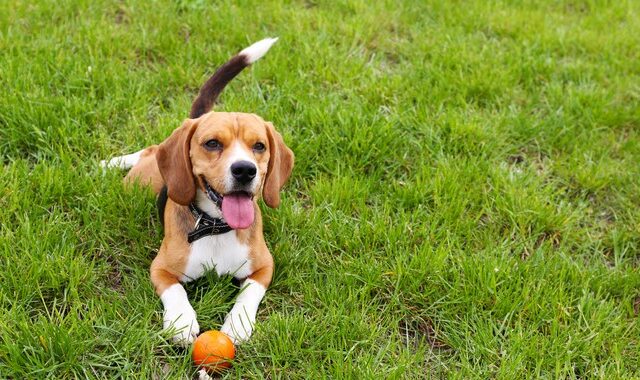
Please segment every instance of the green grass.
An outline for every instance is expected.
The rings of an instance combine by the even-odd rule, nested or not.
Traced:
[[[199,86],[218,65],[250,43],[271,35],[281,38],[265,58],[235,80],[223,95],[218,110],[254,112],[273,122],[297,155],[296,167],[277,211],[265,208],[267,240],[276,261],[276,275],[259,312],[257,330],[249,344],[241,346],[230,378],[640,378],[640,3],[635,1],[409,1],[320,1],[156,1],[11,1],[0,2],[0,252],[0,378],[190,378],[194,372],[187,352],[171,345],[161,331],[161,304],[148,280],[148,267],[162,239],[152,195],[143,190],[125,191],[121,185],[122,171],[100,172],[97,161],[162,141],[185,118]],[[211,275],[187,287],[203,329],[218,329],[236,290],[229,280]]]

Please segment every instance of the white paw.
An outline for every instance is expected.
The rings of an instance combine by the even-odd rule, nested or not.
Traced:
[[[129,169],[134,166],[140,161],[141,155],[144,150],[139,151],[131,154],[121,156],[117,156],[112,158],[108,160],[100,160],[100,166],[103,170],[106,169],[112,168]]]
[[[244,310],[237,310],[240,309],[237,304],[226,317],[223,325],[221,331],[230,337],[234,344],[237,344],[248,341],[252,334],[255,321],[255,315],[250,315]]]
[[[196,338],[200,331],[199,325],[196,318],[196,314],[189,304],[189,307],[165,309],[163,320],[164,329],[174,332],[174,334],[172,338],[175,343],[185,346],[192,343]]]

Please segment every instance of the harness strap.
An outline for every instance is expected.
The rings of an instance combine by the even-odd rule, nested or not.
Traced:
[[[221,218],[214,218],[209,215],[199,208],[192,202],[189,206],[190,211],[196,219],[196,222],[193,231],[190,232],[187,237],[188,242],[190,243],[206,236],[222,234],[234,230]]]
[[[189,209],[196,221],[193,230],[188,234],[187,239],[189,243],[191,243],[206,236],[222,234],[234,230],[221,218],[214,218],[209,215],[198,207],[193,202],[189,205]],[[168,200],[168,190],[166,185],[161,190],[156,200],[156,204],[159,218],[164,229],[165,222],[164,218],[166,205]],[[219,196],[215,198],[217,202],[215,203],[221,203]],[[210,196],[212,191],[208,191]]]

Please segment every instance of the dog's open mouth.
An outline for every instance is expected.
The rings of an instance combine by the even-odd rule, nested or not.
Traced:
[[[255,216],[255,211],[252,199],[253,195],[244,191],[236,191],[228,193],[223,196],[217,192],[211,187],[206,179],[203,176],[202,179],[206,192],[209,198],[220,207],[224,218],[227,224],[234,229],[245,229],[249,227],[253,224]]]
[[[244,229],[249,227],[253,224],[255,216],[255,211],[251,195],[249,193],[240,191],[241,192],[234,192],[226,194],[223,197],[221,209],[224,219],[231,228],[236,229]]]

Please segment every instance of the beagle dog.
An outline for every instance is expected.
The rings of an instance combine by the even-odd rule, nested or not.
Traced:
[[[257,201],[261,196],[268,206],[274,208],[280,204],[280,191],[292,172],[294,156],[272,124],[254,114],[230,112],[209,112],[218,96],[228,82],[248,66],[263,56],[277,39],[264,39],[243,50],[219,68],[203,86],[192,106],[190,117],[164,141],[135,153],[102,161],[102,166],[130,169],[124,180],[125,184],[137,182],[150,187],[158,196],[159,213],[164,226],[164,237],[158,253],[151,265],[150,274],[151,280],[164,307],[163,319],[164,329],[172,331],[174,342],[184,344],[191,343],[199,333],[199,325],[182,283],[197,279],[208,270],[215,270],[218,275],[230,274],[241,281],[241,290],[221,329],[236,343],[246,341],[252,334],[258,307],[272,278],[274,263],[264,239],[261,215]]]

